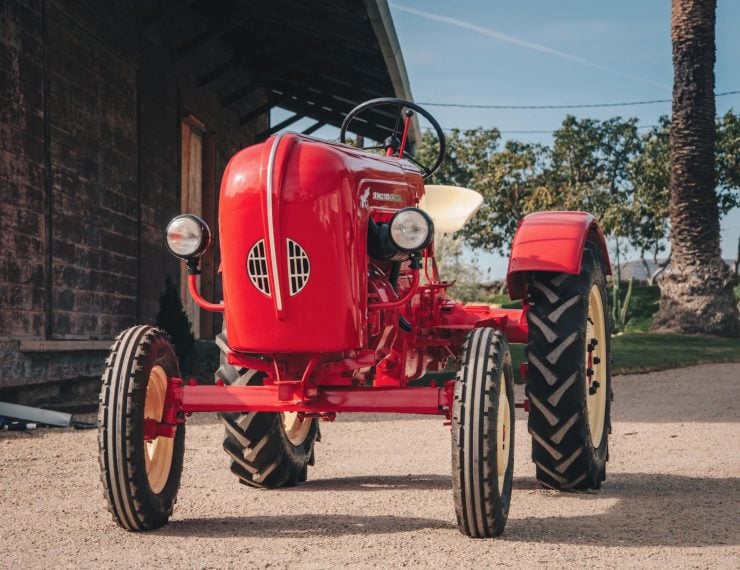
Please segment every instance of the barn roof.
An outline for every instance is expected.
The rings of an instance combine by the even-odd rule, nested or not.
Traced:
[[[215,61],[209,68],[200,70],[198,82],[201,86],[221,81],[236,67],[249,72],[249,79],[219,86],[222,106],[241,107],[258,90],[264,94],[262,101],[248,105],[239,114],[241,124],[247,124],[274,107],[281,107],[293,112],[292,116],[261,134],[267,136],[306,117],[317,121],[305,131],[311,133],[324,125],[340,126],[346,113],[357,104],[372,98],[387,96],[412,99],[410,86],[400,48],[386,0],[346,0],[329,2],[314,0],[170,0],[157,18],[195,17],[202,23],[196,32],[178,36],[174,51],[176,57],[183,57],[216,40],[232,54],[227,61]],[[367,123],[352,122],[354,132],[381,142],[394,126],[397,115],[390,110],[373,113]]]

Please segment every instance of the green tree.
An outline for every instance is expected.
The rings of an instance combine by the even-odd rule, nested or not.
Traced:
[[[669,135],[670,121],[667,116],[662,116],[657,124],[642,135],[642,147],[640,153],[631,164],[630,173],[634,190],[634,194],[628,215],[630,228],[629,243],[638,251],[650,285],[666,266],[667,260],[657,268],[651,268],[645,256],[650,255],[655,265],[659,264],[658,256],[665,251],[668,234],[668,213],[670,173],[670,156]]]
[[[444,281],[454,281],[454,285],[449,289],[450,297],[466,302],[480,300],[480,284],[483,278],[483,274],[478,265],[477,257],[473,256],[472,260],[465,260],[463,239],[449,234],[438,234],[435,238],[435,258],[437,262],[440,276]]]
[[[447,158],[431,182],[473,188],[484,196],[484,204],[479,213],[460,233],[469,246],[507,254],[520,218],[531,212],[556,209],[589,211],[598,219],[605,233],[613,239],[617,268],[621,257],[630,246],[638,251],[651,280],[666,266],[651,273],[647,257],[658,263],[658,256],[666,250],[669,227],[669,205],[671,172],[670,155],[670,118],[661,116],[657,125],[640,136],[636,118],[614,118],[603,121],[567,116],[554,134],[552,147],[508,140],[503,146],[497,129],[453,130],[449,136]],[[740,204],[740,118],[731,111],[717,121],[717,186],[718,208],[721,215]],[[417,160],[429,162],[436,156],[437,142],[432,132],[426,132],[417,150]]]
[[[568,115],[553,136],[553,145],[550,166],[547,176],[547,181],[558,197],[558,207],[567,210],[580,210],[598,213],[603,207],[604,201],[601,196],[603,180],[603,164],[600,160],[598,149],[602,146],[602,135],[599,122],[592,119],[581,119]]]
[[[472,188],[480,192],[484,198],[484,203],[478,215],[466,225],[462,233],[467,243],[474,247],[506,254],[511,246],[512,239],[521,218],[532,212],[553,207],[556,203],[555,197],[545,182],[544,175],[548,159],[548,150],[541,145],[507,141],[501,151],[492,155],[482,164],[476,167],[472,180]]]
[[[724,116],[716,120],[717,136],[716,156],[717,160],[717,184],[718,206],[720,215],[724,215],[734,208],[740,206],[740,116],[729,110]]]

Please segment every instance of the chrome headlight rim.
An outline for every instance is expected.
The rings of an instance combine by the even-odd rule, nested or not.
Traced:
[[[172,218],[166,227],[164,234],[164,239],[166,247],[171,254],[176,257],[185,260],[194,259],[203,255],[210,245],[211,237],[210,229],[204,220],[193,214],[182,214]],[[184,222],[189,225],[191,230],[194,229],[198,232],[198,240],[195,246],[188,250],[176,249],[170,239],[171,233],[175,224]]]
[[[399,250],[408,253],[413,253],[425,250],[432,242],[434,238],[434,227],[432,219],[426,212],[419,208],[415,207],[406,207],[397,211],[392,218],[389,224],[389,230],[388,234],[393,245]],[[403,218],[410,214],[415,216],[419,216],[426,226],[426,235],[424,239],[413,245],[399,243],[398,239],[398,235],[394,235],[394,226],[402,222]]]

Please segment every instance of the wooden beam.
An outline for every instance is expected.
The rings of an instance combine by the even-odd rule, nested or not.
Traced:
[[[257,70],[254,71],[256,77],[244,85],[221,98],[221,107],[226,108],[236,103],[253,92],[258,87],[265,87],[275,80],[284,76],[298,66],[291,66],[283,67],[273,66],[271,72],[261,73]]]
[[[240,126],[243,126],[267,112],[274,106],[276,106],[289,99],[293,95],[285,93],[280,94],[272,92],[272,95],[268,95],[268,98],[266,102],[251,110],[239,118],[239,122]]]
[[[19,343],[19,350],[24,353],[35,352],[68,352],[91,351],[106,351],[110,349],[114,342],[114,338],[109,340],[21,340]]]
[[[205,87],[210,83],[216,80],[230,71],[245,64],[245,60],[240,57],[236,56],[207,72],[197,77],[196,82],[199,87]]]
[[[292,101],[281,106],[285,109],[294,112],[299,113],[316,120],[321,120],[336,127],[340,127],[346,113],[336,109],[328,110],[321,108],[325,103],[317,103],[303,99],[299,101]],[[393,130],[389,127],[384,127],[376,123],[367,121],[354,121],[350,132],[362,135],[375,141],[382,142]]]
[[[306,90],[305,98],[311,106],[324,105],[342,113],[341,123],[342,118],[358,104],[370,98],[379,97],[381,93],[367,93],[363,92],[359,94],[353,90],[342,89],[337,95],[337,89],[331,89],[327,87],[310,85]],[[373,123],[391,125],[396,123],[396,114],[389,110],[383,110],[382,108],[368,111],[363,114],[366,119]],[[287,83],[278,85],[279,89],[285,91],[296,89],[296,85]],[[298,100],[293,106],[300,107],[302,101]]]
[[[231,7],[226,8],[220,12],[215,23],[206,30],[199,34],[195,37],[185,42],[175,49],[175,59],[180,58],[204,44],[225,34],[242,25],[253,13],[253,7],[249,3],[235,13]]]
[[[147,30],[162,21],[165,20],[179,8],[185,6],[192,4],[195,0],[161,0],[156,7],[147,13],[141,16],[139,20],[141,26],[143,30]]]
[[[275,133],[300,120],[306,116],[301,114],[297,113],[296,114],[262,132],[257,135],[257,140],[261,140],[270,136]]]
[[[321,128],[327,124],[327,123],[322,121],[318,121],[313,125],[303,131],[302,134],[306,135],[310,135]]]
[[[306,89],[305,87],[300,89],[286,91],[280,90],[272,90],[266,102],[244,114],[239,119],[240,126],[243,126],[265,113],[274,107],[279,106],[292,99],[300,97],[305,93]]]

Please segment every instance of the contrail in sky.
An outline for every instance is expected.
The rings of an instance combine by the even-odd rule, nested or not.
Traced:
[[[587,66],[634,79],[641,82],[670,89],[670,86],[622,71],[609,68],[574,55],[521,39],[459,19],[424,11],[390,2],[390,6],[397,10],[411,14],[430,20],[446,23],[450,25],[469,30],[504,42],[513,44],[575,62]]]

